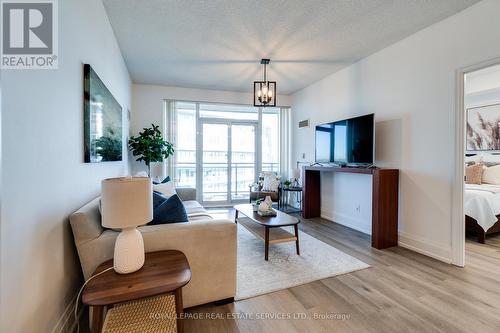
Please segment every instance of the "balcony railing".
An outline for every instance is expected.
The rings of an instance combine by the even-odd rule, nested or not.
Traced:
[[[204,163],[202,172],[203,186],[202,201],[227,201],[228,167],[226,163]],[[249,199],[249,185],[256,181],[255,168],[253,163],[231,163],[231,201]],[[196,187],[196,163],[177,163],[175,179],[177,186],[192,187]],[[279,172],[279,163],[262,163],[262,171],[268,171]]]

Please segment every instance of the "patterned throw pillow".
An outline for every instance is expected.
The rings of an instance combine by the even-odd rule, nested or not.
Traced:
[[[262,190],[265,191],[273,192],[277,192],[280,184],[280,179],[273,173],[265,173],[264,176]]]
[[[483,169],[483,165],[481,164],[473,164],[475,165],[468,166],[466,167],[465,174],[465,183],[468,184],[476,184],[480,185],[482,182]]]

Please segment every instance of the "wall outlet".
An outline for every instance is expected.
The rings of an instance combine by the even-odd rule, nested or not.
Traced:
[[[305,153],[302,153],[302,159],[305,159],[306,155]]]

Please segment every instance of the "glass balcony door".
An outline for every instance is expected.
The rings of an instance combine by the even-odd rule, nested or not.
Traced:
[[[215,119],[203,119],[201,123],[201,142],[202,158],[199,177],[202,189],[201,196],[202,203],[207,206],[230,204],[248,200],[248,185],[255,181],[256,169],[256,138],[257,124],[253,122],[223,120]]]
[[[231,202],[246,201],[249,199],[249,185],[256,181],[256,125],[240,124],[232,124],[231,127],[231,180]]]

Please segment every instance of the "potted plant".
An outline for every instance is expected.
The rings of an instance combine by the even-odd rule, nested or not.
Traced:
[[[289,180],[285,180],[283,183],[283,184],[285,188],[289,188],[291,184],[291,181]]]
[[[139,132],[138,136],[133,136],[129,139],[128,144],[131,151],[134,156],[137,157],[136,161],[144,161],[148,169],[148,175],[151,176],[151,162],[161,162],[174,154],[174,148],[172,144],[164,140],[161,131],[159,130],[159,126],[152,124],[152,128],[143,128],[143,132]]]
[[[258,210],[258,208],[260,204],[264,199],[260,198],[258,199],[252,204],[253,210],[255,212],[259,211]]]

